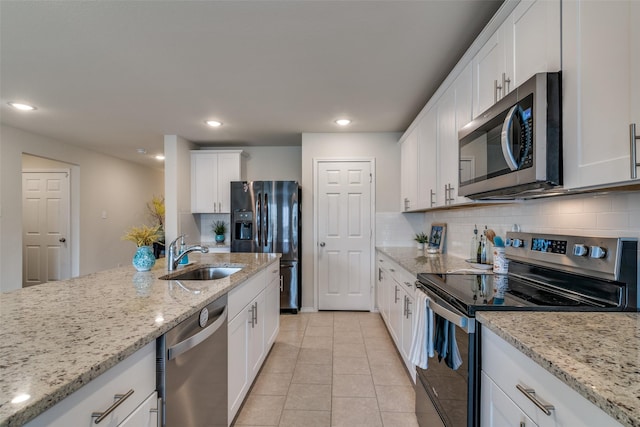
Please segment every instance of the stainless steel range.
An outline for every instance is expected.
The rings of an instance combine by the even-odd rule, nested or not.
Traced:
[[[508,275],[472,274],[419,274],[416,286],[429,296],[429,307],[433,310],[436,327],[451,331],[450,342],[457,344],[462,363],[457,369],[450,368],[448,361],[432,358],[426,370],[417,368],[416,389],[416,412],[420,426],[472,427],[479,426],[480,383],[479,378],[481,359],[480,339],[474,318],[477,311],[486,310],[589,311],[638,311],[638,240],[627,238],[603,238],[527,233],[507,233],[506,254],[510,262]]]

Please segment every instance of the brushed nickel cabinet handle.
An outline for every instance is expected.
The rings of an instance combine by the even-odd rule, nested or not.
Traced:
[[[551,416],[551,411],[555,409],[554,406],[540,400],[535,395],[535,391],[534,389],[517,384],[516,388],[522,393],[541,410],[548,416]]]
[[[134,389],[130,389],[126,394],[117,394],[113,397],[117,400],[104,412],[93,412],[90,417],[96,417],[94,423],[97,424],[104,420],[108,416],[119,406],[134,393]]]
[[[631,179],[635,179],[638,177],[637,172],[637,168],[640,167],[640,163],[637,160],[637,140],[640,140],[640,136],[636,132],[636,124],[631,122],[630,127],[630,150],[631,156],[630,160],[631,172]]]
[[[162,419],[161,414],[162,402],[162,398],[160,397],[161,398],[157,398],[157,408],[151,408],[149,413],[156,414],[156,426],[158,427],[162,427]]]
[[[502,90],[502,86],[498,85],[498,79],[494,80],[494,104],[497,103],[498,99],[499,99],[498,94],[499,89],[500,91]]]
[[[503,72],[502,75],[502,88],[504,88],[504,93],[505,97],[506,95],[509,91],[509,85],[511,81],[510,79],[506,77],[506,73]]]
[[[434,201],[434,197],[436,194],[431,188],[430,190],[430,207],[432,207],[437,203]]]

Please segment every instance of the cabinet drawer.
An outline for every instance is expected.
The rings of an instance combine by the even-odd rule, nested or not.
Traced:
[[[393,280],[404,287],[406,291],[411,293],[412,296],[415,286],[416,276],[411,273],[387,256],[379,252],[378,251],[376,258],[377,266],[387,271]]]
[[[615,420],[603,411],[528,357],[494,333],[486,328],[482,328],[482,345],[481,349],[482,371],[495,382],[498,387],[539,426],[570,426],[574,425],[621,426]],[[518,385],[535,390],[535,397],[555,407],[548,416],[540,409],[516,387]]]
[[[228,319],[231,320],[261,292],[266,287],[265,279],[266,271],[271,267],[267,267],[245,282],[229,292],[228,301]]]
[[[104,412],[116,401],[115,394],[123,395],[133,390],[133,392],[98,425],[117,426],[155,391],[156,385],[156,347],[153,341],[81,388],[25,425],[31,427],[41,426],[60,427],[94,425],[92,416],[93,412]]]
[[[267,286],[276,280],[279,281],[280,277],[280,265],[279,261],[277,261],[266,267],[266,273],[267,276],[265,284]]]
[[[160,411],[158,411],[161,405],[158,399],[157,392],[153,392],[142,404],[121,423],[118,427],[158,427],[158,417],[160,417]]]

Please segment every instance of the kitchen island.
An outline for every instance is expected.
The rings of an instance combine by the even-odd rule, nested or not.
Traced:
[[[640,426],[640,313],[540,312],[479,312],[476,317],[482,324],[553,375],[623,425],[633,427]]]
[[[49,408],[157,338],[208,304],[246,281],[280,258],[278,254],[233,253],[201,254],[191,253],[190,259],[200,265],[243,266],[242,270],[228,277],[213,281],[188,281],[188,287],[181,286],[175,281],[158,279],[166,273],[165,259],[160,259],[150,272],[136,272],[132,265],[91,274],[69,280],[49,283],[0,294],[0,426],[21,425]],[[13,404],[11,400],[20,395],[30,395],[29,400]]]

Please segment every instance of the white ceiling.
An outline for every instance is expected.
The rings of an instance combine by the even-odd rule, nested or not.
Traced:
[[[353,121],[346,131],[404,131],[500,5],[503,0],[391,1],[301,1],[130,1],[0,1],[0,111],[2,123],[126,159],[152,165],[151,155],[162,151],[164,134],[175,134],[206,146],[261,145],[300,145],[302,132],[342,132],[333,122],[338,117],[350,117]],[[38,111],[20,114],[6,105],[10,100],[36,104]],[[205,119],[218,119],[225,125],[215,130],[204,124]],[[150,156],[137,155],[135,148],[145,148]]]

